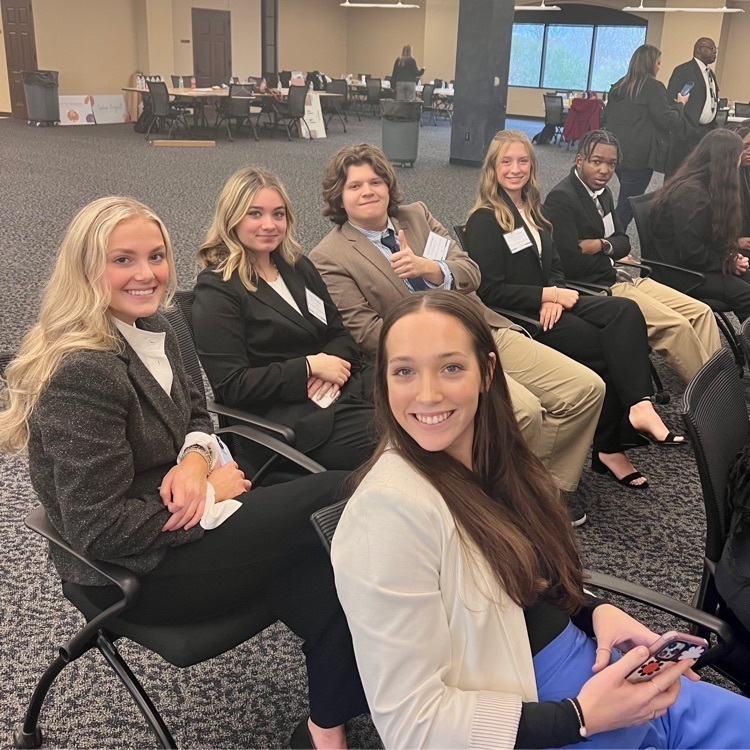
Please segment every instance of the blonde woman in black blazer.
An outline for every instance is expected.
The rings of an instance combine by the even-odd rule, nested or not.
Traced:
[[[248,166],[230,177],[219,196],[213,221],[198,256],[204,268],[196,283],[193,326],[199,355],[216,395],[226,405],[243,408],[294,428],[298,436],[295,447],[330,469],[353,469],[371,455],[375,442],[371,426],[372,408],[367,380],[357,347],[318,272],[292,239],[293,215],[287,194],[279,180],[268,171]],[[325,407],[332,395],[337,400]]]
[[[478,294],[486,305],[502,307],[539,318],[543,328],[537,339],[592,369],[606,381],[606,394],[594,441],[593,468],[602,473],[610,472],[621,484],[634,488],[648,487],[645,479],[632,465],[623,451],[627,446],[621,439],[622,424],[660,445],[680,445],[684,439],[671,433],[654,410],[649,397],[653,395],[649,366],[646,324],[636,304],[628,299],[596,296],[579,298],[578,292],[567,288],[561,263],[552,239],[551,226],[542,213],[533,148],[527,137],[519,131],[501,131],[493,139],[484,162],[477,201],[466,225],[467,250],[483,272]],[[499,212],[507,226],[499,225]]]
[[[296,736],[344,747],[343,722],[366,710],[345,618],[337,601],[330,564],[309,523],[309,513],[332,502],[344,473],[328,472],[270,488],[252,489],[235,462],[221,464],[210,418],[195,387],[182,366],[176,336],[158,310],[175,288],[176,277],[170,239],[160,219],[145,206],[130,198],[102,198],[81,209],[69,227],[41,307],[40,322],[27,334],[15,360],[7,368],[6,408],[0,412],[0,451],[28,450],[30,479],[56,530],[81,554],[128,568],[139,576],[142,591],[138,602],[123,618],[150,624],[185,624],[231,612],[238,602],[254,599],[303,638],[308,670],[311,718],[300,723]],[[119,591],[72,556],[57,550],[52,556],[61,578],[87,587],[89,599],[102,608],[119,599]]]

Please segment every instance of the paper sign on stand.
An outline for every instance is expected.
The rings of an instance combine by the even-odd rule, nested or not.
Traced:
[[[63,95],[59,96],[60,120],[60,125],[91,125],[95,124],[95,120],[92,108],[92,97],[87,95]]]
[[[315,92],[308,92],[305,99],[305,111],[304,118],[309,128],[309,134],[308,130],[301,121],[298,125],[298,134],[302,137],[315,139],[326,138],[325,124],[322,112],[319,94]]]
[[[96,124],[103,124],[126,123],[131,122],[131,117],[128,112],[125,103],[123,95],[95,95],[91,97],[94,116]]]

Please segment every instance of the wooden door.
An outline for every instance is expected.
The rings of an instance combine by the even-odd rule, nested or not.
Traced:
[[[27,112],[25,94],[23,84],[23,72],[37,69],[37,60],[31,0],[0,0],[0,8],[2,12],[6,54],[11,101],[11,109],[13,117],[27,119]]]
[[[210,86],[229,82],[232,75],[231,46],[231,13],[227,11],[192,8],[193,47],[194,73],[198,87]]]

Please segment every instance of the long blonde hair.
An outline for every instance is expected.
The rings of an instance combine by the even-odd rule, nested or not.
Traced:
[[[504,199],[504,194],[498,184],[496,174],[496,163],[506,152],[512,143],[519,142],[525,146],[530,159],[530,173],[528,181],[522,190],[522,198],[525,203],[533,224],[540,230],[544,228],[551,231],[551,223],[542,215],[541,204],[541,194],[538,177],[538,164],[532,144],[523,132],[516,130],[501,130],[493,137],[484,160],[479,181],[477,199],[469,214],[470,215],[480,208],[488,208],[493,210],[497,222],[506,233],[515,230],[515,220],[511,209]]]
[[[159,217],[148,207],[130,197],[105,197],[93,201],[79,211],[70,224],[62,241],[55,266],[42,300],[39,321],[24,338],[17,355],[5,370],[5,386],[0,414],[0,450],[8,452],[22,451],[27,445],[29,419],[40,396],[66,355],[77,350],[119,351],[122,345],[119,335],[107,311],[110,303],[111,292],[106,281],[107,248],[111,234],[121,222],[136,218],[152,221],[159,227],[163,238],[169,271],[169,279],[162,306],[168,305],[176,287],[176,274],[172,248],[168,232]]]
[[[293,231],[295,222],[290,200],[283,185],[277,176],[263,168],[248,166],[237,171],[227,180],[218,198],[213,219],[203,243],[198,250],[198,260],[201,268],[216,266],[216,272],[221,274],[224,281],[228,281],[236,270],[245,287],[250,291],[256,291],[258,281],[255,254],[243,246],[237,236],[236,228],[245,216],[259,191],[264,188],[272,189],[278,192],[285,206],[287,222],[287,231],[277,250],[287,263],[294,265],[302,253],[301,246],[294,240]]]

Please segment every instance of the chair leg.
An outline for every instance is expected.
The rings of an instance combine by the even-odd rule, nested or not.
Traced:
[[[670,402],[671,398],[670,394],[664,390],[664,386],[653,362],[649,359],[650,370],[655,392],[654,395],[654,402],[660,404],[666,404]]]
[[[160,747],[172,749],[177,747],[176,743],[155,706],[135,676],[120,655],[111,639],[104,633],[100,631],[97,641],[97,647],[131,696],[158,740]]]
[[[38,719],[45,699],[54,680],[69,662],[61,653],[52,662],[42,676],[36,686],[26,712],[23,723],[20,727],[15,728],[13,732],[13,745],[17,748],[40,748],[43,738],[41,729],[38,725]]]

